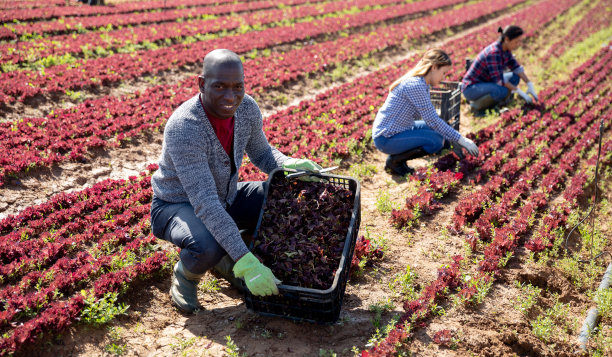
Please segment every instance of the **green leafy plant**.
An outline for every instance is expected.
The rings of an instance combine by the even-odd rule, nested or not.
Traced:
[[[124,355],[127,351],[127,344],[120,344],[121,340],[122,340],[123,328],[114,326],[110,326],[108,329],[109,332],[108,337],[112,342],[105,345],[105,351],[111,354],[116,355]]]
[[[601,271],[601,267],[599,266],[597,261],[592,261],[587,264],[579,263],[580,257],[575,256],[561,259],[557,261],[557,267],[561,269],[565,275],[567,275],[574,285],[580,289],[585,290],[594,288],[597,280]]]
[[[109,338],[113,341],[120,341],[122,337],[123,332],[123,328],[115,326],[111,326],[108,328],[109,334]]]
[[[553,335],[555,326],[551,316],[541,315],[536,318],[536,320],[531,322],[533,332],[536,337],[545,342],[549,342]]]
[[[467,288],[472,288],[475,290],[474,294],[466,298],[461,296],[460,301],[465,304],[477,305],[482,303],[490,290],[492,286],[494,279],[489,276],[489,275],[476,278],[466,275],[463,279]]]
[[[395,328],[395,326],[399,320],[399,316],[394,316],[384,328],[380,329],[381,328],[376,328],[374,334],[369,338],[367,344],[366,342],[366,347],[370,348],[377,345],[384,339],[388,336],[389,332]],[[406,331],[410,331],[407,328]]]
[[[66,94],[71,100],[76,102],[79,103],[85,100],[85,95],[82,91],[78,91],[66,90],[65,92]]]
[[[527,315],[532,308],[536,305],[538,301],[538,297],[540,296],[542,289],[534,286],[528,283],[521,284],[519,281],[515,282],[516,287],[520,289],[520,295],[515,298],[516,305],[515,303],[514,307],[524,315]]]
[[[203,279],[201,283],[198,285],[198,289],[201,291],[209,293],[211,292],[215,292],[220,290],[220,284],[219,279],[212,277],[208,279]]]
[[[405,272],[400,274],[396,274],[393,279],[389,283],[389,287],[395,296],[402,299],[410,301],[416,298],[418,294],[416,287],[416,281],[418,277],[416,272],[412,271],[411,267],[407,264]]]
[[[240,350],[240,349],[235,343],[232,339],[230,335],[229,335],[225,337],[226,341],[226,345],[225,350],[228,356],[231,357],[241,357]]]
[[[376,201],[376,206],[378,211],[382,214],[386,214],[392,211],[392,209],[400,209],[401,205],[392,201],[390,194],[388,190],[380,189]]]
[[[374,176],[378,171],[375,165],[364,163],[358,163],[352,165],[349,170],[349,174],[361,180]]]
[[[110,343],[112,344],[108,344],[104,347],[107,352],[114,355],[124,355],[127,351],[127,344],[121,344],[119,345],[115,343]]]
[[[123,303],[117,303],[118,293],[106,293],[101,299],[96,299],[92,292],[87,292],[83,291],[81,292],[85,297],[85,306],[81,312],[81,319],[84,323],[96,325],[101,325],[110,321],[119,315],[126,315],[126,311],[130,306]]]
[[[371,320],[375,328],[380,328],[380,324],[383,313],[390,311],[395,307],[393,303],[388,297],[387,299],[371,304],[368,308],[369,311],[374,313],[374,317]]]
[[[597,302],[597,306],[602,319],[608,319],[608,320],[612,319],[612,291],[611,287],[606,289],[598,290],[595,295],[595,301]]]
[[[536,318],[536,320],[531,322],[533,334],[543,341],[548,343],[555,339],[564,339],[564,334],[571,333],[579,328],[577,319],[571,317],[571,310],[569,304],[560,303],[558,294],[553,294],[552,297],[555,302],[552,307],[548,309],[541,315]],[[565,336],[565,340],[569,337]]]
[[[197,341],[199,337],[197,336],[193,336],[189,338],[186,338],[174,336],[174,337],[177,341],[178,342],[174,344],[170,344],[170,346],[173,350],[182,351],[191,346]]]

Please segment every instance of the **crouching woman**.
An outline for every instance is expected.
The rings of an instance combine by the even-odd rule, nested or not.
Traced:
[[[391,173],[403,176],[413,173],[414,169],[407,165],[407,161],[438,152],[444,147],[445,139],[450,143],[455,143],[466,149],[469,154],[478,156],[478,149],[474,142],[464,137],[439,117],[431,101],[429,88],[438,86],[451,67],[450,57],[443,51],[439,49],[429,49],[414,68],[392,84],[385,102],[378,112],[373,125],[373,140],[377,149],[388,155],[384,169]]]
[[[473,111],[480,115],[487,109],[503,103],[511,99],[511,94],[516,93],[528,103],[532,103],[531,95],[534,101],[539,101],[534,85],[527,76],[523,68],[513,56],[512,51],[518,48],[522,43],[523,30],[519,26],[510,25],[504,28],[497,28],[500,35],[499,40],[491,44],[482,50],[471,64],[462,81],[462,90],[464,97],[468,100]],[[517,87],[521,79],[526,82],[528,88],[526,93]],[[512,72],[504,72],[504,68],[509,68]]]

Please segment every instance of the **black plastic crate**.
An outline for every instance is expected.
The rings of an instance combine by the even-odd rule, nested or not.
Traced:
[[[332,184],[351,190],[354,194],[354,204],[351,219],[338,269],[336,270],[332,286],[325,290],[316,289],[285,285],[278,285],[279,295],[262,297],[252,295],[245,287],[245,300],[247,308],[263,315],[284,317],[295,320],[319,323],[333,323],[338,320],[346,287],[360,223],[360,186],[358,181],[351,177],[326,174],[314,174],[318,177]],[[270,186],[273,180],[283,179],[286,174],[296,171],[279,168],[270,173],[266,187],[264,201],[252,242],[256,240],[262,220]]]
[[[441,82],[439,87],[434,88],[430,90],[431,100],[438,113],[438,115],[452,127],[456,130],[459,130],[460,114],[460,105],[461,99],[460,82]]]

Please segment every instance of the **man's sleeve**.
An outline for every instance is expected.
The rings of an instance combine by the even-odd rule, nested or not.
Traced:
[[[253,101],[254,106],[252,110],[253,123],[251,134],[247,143],[245,151],[252,163],[266,173],[269,173],[276,168],[281,166],[288,158],[288,157],[275,148],[270,145],[263,131],[263,120],[261,112],[257,104]]]
[[[194,140],[193,136],[187,134],[181,130],[175,130],[171,128],[165,132],[169,153],[174,165],[179,179],[198,218],[200,218],[213,237],[230,256],[235,261],[249,251],[242,239],[237,226],[220,202],[214,180],[208,164],[208,159],[204,145],[201,140]]]

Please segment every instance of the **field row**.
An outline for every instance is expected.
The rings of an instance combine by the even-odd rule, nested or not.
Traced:
[[[138,17],[126,17],[125,22],[112,22],[116,29],[108,31],[92,31],[79,34],[58,35],[16,43],[5,43],[0,45],[0,51],[3,55],[0,61],[6,69],[10,68],[9,64],[18,64],[22,67],[28,64],[41,65],[49,68],[52,56],[57,57],[69,55],[76,57],[98,57],[115,52],[128,52],[127,47],[155,43],[162,47],[192,37],[205,36],[211,38],[214,33],[237,30],[243,32],[242,27],[260,31],[262,26],[270,27],[291,25],[298,21],[313,21],[313,16],[340,17],[346,12],[354,13],[363,11],[364,15],[371,14],[376,19],[376,12],[369,12],[370,8],[396,4],[399,0],[359,0],[351,3],[329,3],[260,11],[241,14],[231,14],[199,20],[180,22],[158,22],[145,26],[122,28],[120,27],[138,21]],[[398,11],[403,12],[413,6],[397,5],[385,9],[392,12]],[[414,12],[445,6],[444,1],[437,6],[432,4],[422,9],[415,7]],[[168,16],[168,13],[155,13],[156,16]]]
[[[38,1],[30,0],[6,0],[0,5],[0,9],[5,10],[27,9],[31,9],[45,7],[60,7],[66,5],[66,0],[53,0],[42,3]]]
[[[125,3],[117,5],[100,7],[84,6],[63,6],[44,7],[20,9],[5,9],[0,16],[0,23],[5,23],[17,21],[36,21],[55,18],[62,18],[68,16],[90,16],[94,17],[101,14],[113,14],[146,11],[188,7],[208,6],[234,2],[233,0],[171,0],[167,1],[160,0],[156,1],[148,1]],[[268,6],[275,6],[272,2],[268,2]],[[282,4],[291,4],[291,0],[287,1]],[[246,5],[249,2],[238,2]]]
[[[140,50],[87,60],[78,60],[74,63],[53,66],[40,71],[22,70],[0,74],[0,103],[12,103],[17,100],[23,101],[34,96],[42,94],[63,93],[68,90],[78,90],[90,87],[106,86],[146,75],[154,75],[172,68],[178,68],[200,62],[206,53],[215,48],[227,48],[237,53],[242,54],[255,49],[264,49],[272,46],[310,38],[316,36],[374,23],[415,12],[414,7],[406,6],[399,15],[382,10],[372,13],[348,15],[337,18],[325,18],[311,22],[297,23],[290,26],[283,26],[187,44],[178,44],[153,50]],[[317,58],[318,54],[312,52],[321,50],[324,55],[336,46],[347,46],[347,50],[360,51],[364,54],[376,49],[383,49],[390,45],[408,41],[396,31],[405,31],[401,34],[419,31],[410,35],[408,39],[415,39],[424,34],[430,34],[445,27],[463,24],[507,7],[500,1],[496,0],[484,6],[477,4],[413,21],[382,27],[367,34],[357,34],[335,40],[312,45],[304,44],[302,48],[274,56],[256,58],[245,63],[246,82],[251,89],[262,85],[257,83],[251,83],[248,79],[254,75],[253,67],[267,61],[266,76],[271,70],[272,61],[281,62],[284,68],[272,67],[276,70],[271,75],[281,75],[286,72],[286,67],[299,67]],[[362,43],[374,37],[378,38],[378,46],[374,43]],[[288,55],[293,59],[295,55],[300,61],[296,63],[287,61]],[[332,55],[342,55],[342,52],[333,51]],[[524,0],[513,0],[512,3],[519,3]],[[259,78],[260,82],[265,82],[266,78]],[[291,76],[296,77],[296,73],[292,72]],[[327,64],[318,62],[320,66]],[[192,82],[188,88],[193,88]],[[425,26],[436,28],[422,28]]]

